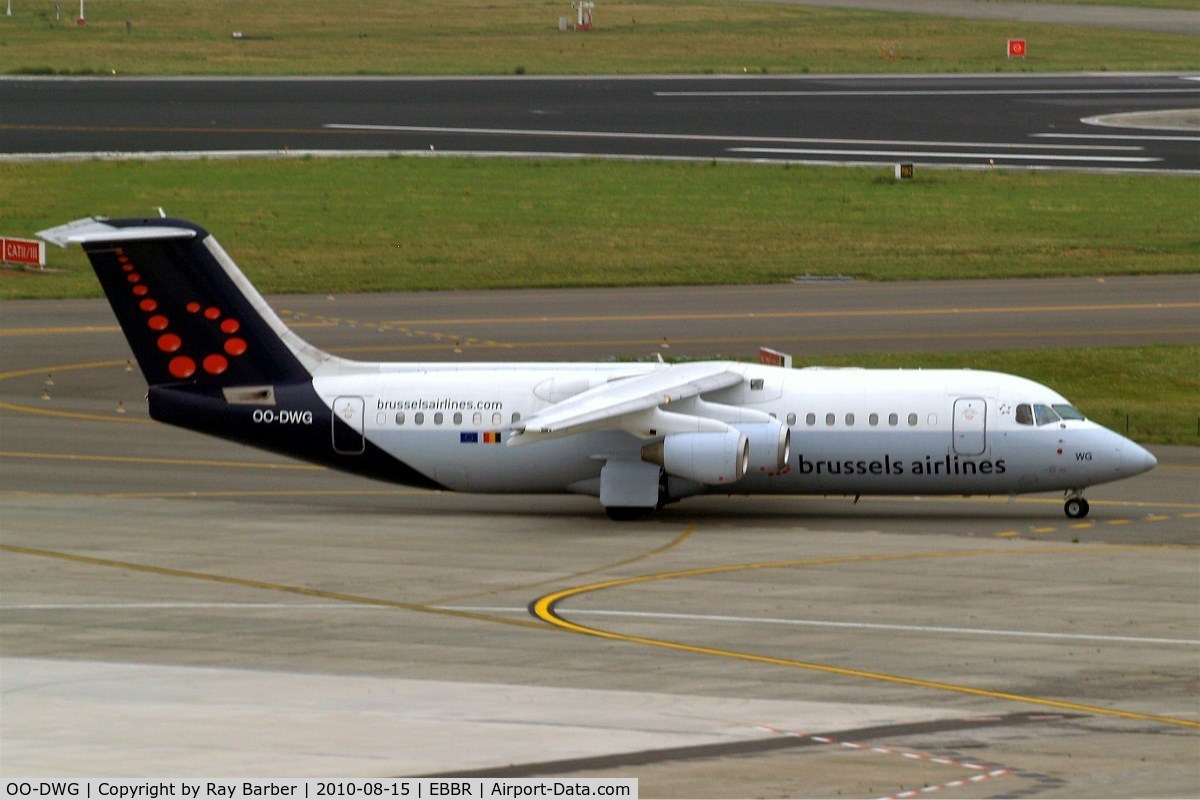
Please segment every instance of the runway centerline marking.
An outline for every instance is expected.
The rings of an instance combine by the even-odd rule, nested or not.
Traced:
[[[1043,342],[1050,337],[1065,338],[1094,337],[1104,335],[1159,335],[1200,334],[1200,328],[1130,330],[1107,330],[1094,328],[1069,330],[1051,330],[1040,328],[1022,332],[1000,332],[956,333],[954,338],[959,341],[977,341],[1001,339],[1037,339]],[[464,346],[464,350],[509,350],[552,347],[556,349],[636,346],[659,348],[664,340],[660,337],[643,339],[554,341],[482,342]],[[818,336],[799,334],[790,336],[776,335],[765,337],[777,344],[792,342],[810,343],[817,342],[906,341],[945,340],[946,333],[904,334],[881,332],[877,334]],[[338,353],[373,353],[442,350],[450,348],[451,344],[444,342],[407,345],[373,345],[339,348]],[[763,336],[749,338],[733,337],[691,338],[668,336],[668,342],[673,345],[745,344],[758,346],[762,344]]]
[[[170,577],[178,577],[221,584],[266,590],[368,606],[449,616],[543,630],[548,629],[543,623],[436,608],[428,605],[375,598],[221,575],[99,558],[55,551],[0,544],[0,551],[16,554],[46,558]]]
[[[804,144],[808,143],[964,147],[989,147],[1007,149],[1060,149],[1077,151],[1081,149],[1112,150],[1141,150],[1138,146],[1120,145],[1064,145],[1029,143],[928,141],[922,140],[883,140],[804,137],[731,135],[725,134],[653,133],[641,131],[610,131],[398,125],[356,123],[326,123],[313,128],[263,128],[175,126],[23,125],[0,125],[0,130],[96,133],[167,133],[219,135],[267,134],[300,135],[375,135],[393,133],[488,136],[512,136],[560,138],[622,139],[627,140]]]
[[[1200,640],[1049,632],[906,625],[760,617],[741,617],[737,616],[603,610],[573,610],[574,615],[582,615],[709,622],[858,629],[922,633],[940,633],[959,635],[1053,639],[1192,646],[1200,648]],[[467,610],[480,611],[501,609],[468,608],[456,607],[455,610]]]
[[[767,562],[702,568],[619,579],[567,589],[540,597],[530,603],[528,612],[535,617],[570,632],[612,640],[698,654],[815,671],[850,677],[1071,710],[1100,715],[1142,720],[1200,729],[1200,722],[1177,718],[1100,707],[908,677],[722,649],[625,634],[575,623],[560,615],[556,607],[565,600],[592,592],[658,581],[708,576],[748,570],[785,569],[843,564],[928,559],[944,559],[989,556],[1100,553],[1193,548],[1170,548],[1131,545],[1059,548],[1042,548],[1034,550],[978,550],[832,557],[795,561]]]
[[[1176,88],[1110,89],[938,89],[918,90],[729,90],[657,91],[653,94],[658,97],[677,98],[746,97],[750,98],[767,97],[894,97],[917,96],[992,96],[1015,95],[1045,96],[1064,95],[1101,95],[1190,94],[1199,93],[1200,89],[1180,87]]]
[[[24,369],[0,373],[0,381],[33,375],[43,375],[50,372],[63,372],[95,368],[121,366],[126,364],[128,360],[113,360],[68,364]]]
[[[1029,136],[1036,138],[1069,139],[1130,141],[1159,141],[1200,142],[1200,137],[1194,136],[1148,135],[1089,134],[1053,133],[1036,133]]]
[[[60,334],[93,333],[108,333],[121,331],[118,325],[111,326],[53,327],[36,327],[0,329],[0,337]]]
[[[0,402],[0,409],[38,415],[96,421],[116,422],[138,424],[152,424],[153,420],[133,417],[126,417],[105,415],[80,412],[62,411],[32,406],[23,406],[4,402]]]
[[[1142,147],[1113,145],[1059,145],[1032,143],[955,142],[951,141],[850,139],[838,138],[733,135],[719,134],[655,133],[632,131],[612,131],[426,126],[338,123],[327,123],[322,128],[334,131],[388,133],[412,133],[499,136],[541,136],[551,138],[588,138],[668,141],[743,142],[789,144],[821,144],[961,147],[966,148],[989,147],[1005,149],[1059,149],[1076,151],[1083,149],[1139,151]]]
[[[210,467],[229,468],[268,469],[314,471],[327,471],[326,467],[307,464],[237,461],[231,460],[208,460],[150,457],[45,453],[10,451],[0,451],[0,458],[17,458],[97,462]]]
[[[1034,314],[1107,311],[1174,310],[1200,308],[1200,302],[1180,302],[1175,303],[1100,304],[1084,305],[1010,306],[970,308],[964,307],[922,309],[902,308],[870,310],[728,312],[681,314],[605,315],[546,315],[515,317],[484,317],[439,319],[395,320],[384,323],[391,326],[484,324],[507,324],[665,321],[688,320],[706,321],[713,320],[834,318],[941,316],[987,314]]]
[[[900,625],[835,621],[648,612],[631,612],[611,610],[588,609],[572,611],[574,616],[603,616],[648,619],[731,623],[741,625],[753,624],[877,630],[920,633],[943,633],[961,635],[1096,641],[1122,643],[1200,646],[1200,640],[1002,630]],[[45,603],[0,605],[0,611],[38,611],[43,610],[86,611],[228,609],[372,611],[380,607],[333,603],[168,602],[167,602],[135,603]],[[428,606],[441,610],[473,613],[526,615],[528,607],[466,606],[434,602]],[[653,555],[666,547],[623,561],[627,564]],[[600,571],[608,567],[601,567],[587,572]],[[550,579],[539,583],[554,582]]]
[[[1149,163],[1161,161],[1161,158],[1154,157],[1070,155],[1034,153],[1027,154],[991,152],[987,151],[953,153],[947,152],[909,150],[859,150],[845,149],[745,147],[726,148],[726,152],[753,154],[776,155],[816,155],[927,158],[947,159],[982,158],[1013,160],[1030,160],[1119,163]]]

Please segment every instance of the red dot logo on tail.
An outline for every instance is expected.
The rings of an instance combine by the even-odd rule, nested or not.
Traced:
[[[170,361],[169,366],[170,373],[175,377],[182,380],[191,377],[195,372],[196,367],[195,363],[191,358],[184,356],[177,356]]]
[[[214,375],[219,375],[225,372],[229,366],[229,362],[225,357],[218,354],[213,354],[206,357],[203,361],[204,370],[208,373]]]

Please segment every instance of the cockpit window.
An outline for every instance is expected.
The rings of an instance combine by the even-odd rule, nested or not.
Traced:
[[[1022,403],[1017,405],[1015,413],[1015,419],[1018,424],[1043,426],[1059,422],[1063,420],[1085,420],[1084,416],[1076,409],[1068,404],[1056,404],[1052,405]]]
[[[1034,408],[1036,423],[1039,426],[1055,423],[1061,421],[1058,415],[1050,406],[1035,403]]]
[[[1063,420],[1073,420],[1082,421],[1086,419],[1083,414],[1072,406],[1065,404],[1056,404],[1052,406],[1054,410]]]

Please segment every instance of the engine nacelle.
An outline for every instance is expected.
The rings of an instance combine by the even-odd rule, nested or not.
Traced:
[[[643,451],[643,458],[662,464],[668,474],[710,485],[728,484],[740,480],[745,474],[749,465],[749,439],[740,431],[732,429],[724,432],[681,433],[668,435],[660,445],[650,447]]]
[[[749,472],[771,473],[780,472],[787,466],[790,456],[791,435],[789,427],[774,419],[766,423],[734,423],[734,427],[747,437],[749,444]]]

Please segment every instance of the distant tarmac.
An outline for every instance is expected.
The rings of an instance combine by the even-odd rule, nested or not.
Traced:
[[[1114,28],[1200,36],[1200,11],[1169,9],[1137,8],[1131,6],[1105,5],[1048,4],[1019,2],[978,2],[974,0],[766,0],[772,2],[795,5],[858,9],[992,20],[1006,20],[1045,24],[1063,24],[1092,27]]]

